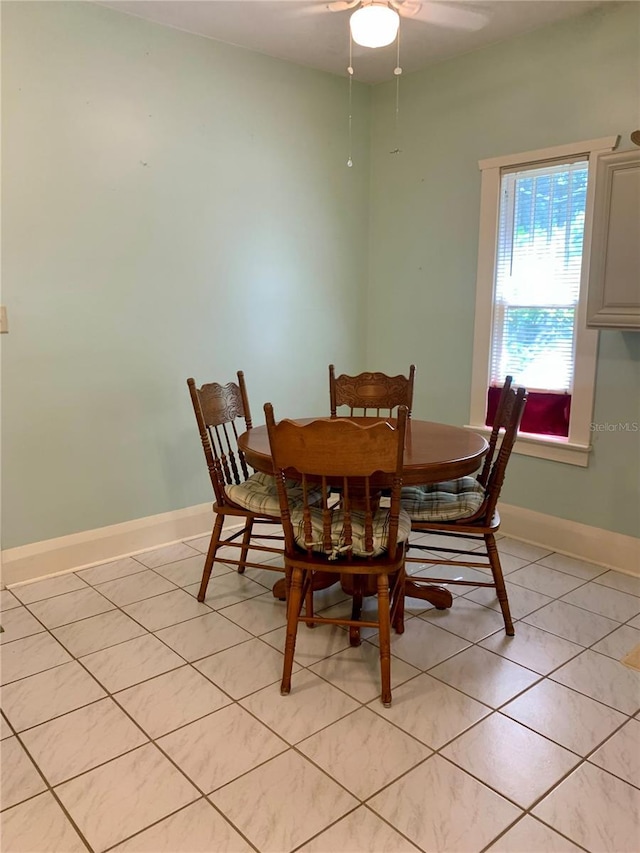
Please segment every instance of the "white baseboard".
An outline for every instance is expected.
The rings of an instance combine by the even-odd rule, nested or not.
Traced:
[[[520,540],[545,547],[560,553],[631,575],[640,576],[640,539],[622,534],[506,504],[499,504],[501,520],[500,533]]]
[[[211,505],[207,503],[175,511],[9,549],[2,553],[2,583],[6,586],[87,567],[178,541],[210,533],[213,523]],[[640,576],[640,539],[593,527],[514,506],[501,504],[500,511],[502,520],[501,533],[520,540],[545,547],[557,552],[632,575]]]
[[[174,542],[210,533],[213,525],[213,515],[210,502],[178,510],[30,544],[3,551],[1,562],[1,579],[4,586],[87,567],[137,553]]]

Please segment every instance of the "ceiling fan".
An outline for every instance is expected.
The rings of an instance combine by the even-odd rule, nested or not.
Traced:
[[[476,30],[484,26],[488,20],[487,12],[479,8],[473,8],[468,4],[441,2],[437,0],[333,0],[325,4],[324,9],[333,12],[340,12],[355,9],[350,18],[351,35],[356,43],[366,47],[381,47],[389,44],[395,40],[398,29],[400,16],[438,26],[468,30]]]

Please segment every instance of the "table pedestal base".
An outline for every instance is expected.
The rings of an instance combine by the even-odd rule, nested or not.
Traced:
[[[426,585],[417,584],[408,577],[405,582],[405,596],[420,599],[429,602],[438,610],[449,609],[452,605],[452,595],[450,591],[444,587],[435,585]]]
[[[313,590],[319,590],[328,588],[339,581],[339,577],[332,573],[315,572],[313,579]],[[281,601],[286,601],[286,579],[283,577],[275,583],[272,589],[273,597]]]

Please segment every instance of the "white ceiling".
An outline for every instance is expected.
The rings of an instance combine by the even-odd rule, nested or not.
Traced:
[[[327,0],[98,0],[102,5],[177,29],[205,36],[309,67],[345,76],[349,53],[348,23],[352,10],[333,12],[327,9]],[[443,0],[425,0],[418,15],[431,18],[431,23],[403,16],[400,27],[401,44],[400,63],[405,73],[415,71],[434,63],[585,12],[610,0],[466,0],[462,3]],[[396,62],[396,43],[386,48],[370,49],[354,45],[353,56],[354,78],[367,83],[375,83],[391,79]],[[433,19],[459,20],[468,9],[486,14],[486,22],[479,30],[433,23]]]

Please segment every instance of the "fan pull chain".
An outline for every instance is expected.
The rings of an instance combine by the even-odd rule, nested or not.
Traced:
[[[353,75],[354,71],[352,65],[352,59],[353,41],[349,27],[349,64],[347,71],[349,76],[348,91],[348,154],[347,165],[350,169],[353,165],[352,156],[352,89]]]
[[[390,151],[390,154],[397,154],[402,152],[399,146],[399,105],[400,83],[400,77],[402,74],[402,69],[400,65],[400,28],[399,26],[397,36],[397,62],[394,70],[394,74],[396,78],[396,91],[395,114],[395,133],[396,147]]]

